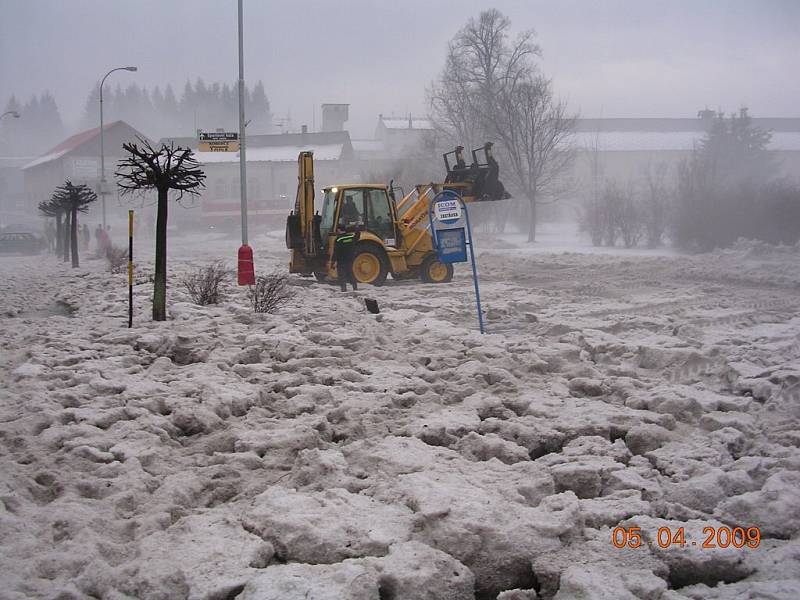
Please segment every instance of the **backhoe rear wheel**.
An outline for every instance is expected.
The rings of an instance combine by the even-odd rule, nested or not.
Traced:
[[[428,283],[446,283],[451,281],[453,276],[453,265],[441,262],[436,254],[429,254],[423,261],[420,268],[420,276],[422,281]]]
[[[354,277],[359,284],[370,284],[376,286],[382,286],[387,277],[389,269],[387,260],[384,253],[379,249],[371,245],[362,245],[356,247],[352,263],[352,269]]]

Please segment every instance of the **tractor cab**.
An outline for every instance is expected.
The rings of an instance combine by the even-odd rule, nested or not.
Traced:
[[[362,237],[368,238],[374,236],[375,240],[387,246],[395,246],[397,238],[394,205],[390,198],[385,185],[365,184],[361,185],[348,185],[325,188],[320,225],[320,233],[322,241],[329,240],[327,246],[332,249],[332,238],[338,230],[352,230],[358,228],[362,233]]]

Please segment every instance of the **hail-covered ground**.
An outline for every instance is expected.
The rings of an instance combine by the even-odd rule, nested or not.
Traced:
[[[171,239],[168,322],[150,322],[149,251],[143,251],[137,271],[135,325],[126,328],[126,274],[110,274],[101,260],[86,260],[75,270],[50,257],[0,257],[0,598],[278,600],[660,599],[797,599],[800,580],[800,249],[741,244],[733,250],[697,256],[550,252],[547,244],[483,243],[478,259],[488,334],[478,333],[470,271],[461,265],[453,284],[431,285],[405,281],[343,294],[335,287],[292,276],[293,300],[276,314],[254,314],[237,287],[220,306],[195,306],[176,282],[195,266],[235,256],[238,241],[217,236]],[[279,237],[256,236],[256,270],[285,269],[286,251]],[[378,300],[381,314],[366,312],[364,297]]]

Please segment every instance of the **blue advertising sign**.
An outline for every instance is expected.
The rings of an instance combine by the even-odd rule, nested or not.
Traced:
[[[451,191],[444,191],[437,195],[431,205],[431,220],[433,244],[440,260],[444,263],[467,262],[467,241],[465,231],[466,224],[465,219],[466,211],[464,206],[462,210],[462,201],[456,193]]]
[[[467,261],[466,243],[466,237],[464,228],[457,228],[455,229],[447,229],[438,231],[436,235],[437,239],[437,250],[439,258],[443,263],[455,263]]]
[[[474,252],[474,246],[467,208],[460,196],[452,190],[445,190],[436,195],[429,208],[429,219],[433,245],[441,262],[446,263],[467,262],[467,247],[468,245],[472,269],[478,319],[481,334],[485,333],[481,305],[476,262]]]

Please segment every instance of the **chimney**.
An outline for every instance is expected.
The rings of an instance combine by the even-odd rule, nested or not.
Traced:
[[[344,124],[349,118],[349,104],[333,104],[327,103],[322,105],[322,132],[344,131]]]

